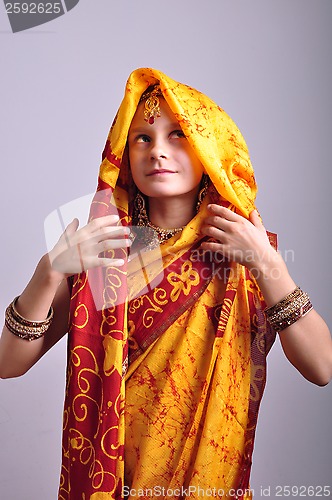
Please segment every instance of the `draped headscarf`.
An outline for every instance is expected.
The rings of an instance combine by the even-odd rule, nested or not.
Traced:
[[[246,144],[240,132],[229,116],[207,96],[188,86],[177,82],[157,70],[144,68],[133,72],[128,79],[123,99],[108,136],[99,173],[98,189],[91,206],[90,219],[114,213],[120,215],[120,225],[131,225],[134,193],[128,160],[127,141],[128,131],[143,92],[150,86],[158,83],[166,101],[211,180],[211,187],[197,214],[182,231],[157,248],[132,260],[128,266],[93,269],[74,277],[72,285],[66,394],[64,409],[63,456],[59,500],[100,500],[139,496],[172,498],[199,497],[199,488],[212,488],[238,498],[249,498],[248,485],[257,414],[265,383],[265,357],[275,337],[265,321],[263,299],[257,285],[243,266],[218,260],[214,256],[208,263],[202,259],[198,249],[203,238],[199,229],[207,213],[207,202],[219,202],[247,218],[255,206],[256,184]],[[126,249],[110,251],[107,256],[126,258]],[[161,494],[155,487],[165,488]],[[222,285],[226,279],[226,292]]]

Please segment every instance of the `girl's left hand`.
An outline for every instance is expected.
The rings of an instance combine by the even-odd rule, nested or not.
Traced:
[[[201,231],[204,235],[211,237],[214,241],[203,242],[201,246],[202,249],[214,252],[219,252],[227,258],[240,264],[244,265],[249,269],[259,269],[276,252],[271,246],[265,229],[256,210],[252,211],[248,220],[242,216],[235,213],[229,209],[216,204],[211,204],[207,207],[211,215],[204,222]]]

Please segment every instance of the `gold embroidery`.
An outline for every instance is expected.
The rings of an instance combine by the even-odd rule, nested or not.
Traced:
[[[85,319],[78,324],[73,321],[72,320],[72,325],[76,327],[81,329],[85,327],[88,322],[89,318],[89,314],[87,306],[84,304],[80,304],[76,309],[73,315],[76,318],[78,318],[80,313],[78,312],[82,309],[82,307],[85,314]]]
[[[144,307],[143,317],[142,322],[145,328],[150,328],[153,324],[154,320],[153,315],[149,314],[153,312],[156,313],[162,313],[163,309],[159,306],[165,306],[168,302],[166,290],[162,288],[155,288],[153,294],[153,298],[151,298],[147,295],[144,295],[138,298],[133,300],[130,304],[129,308],[129,312],[133,314],[137,310],[142,307]],[[147,301],[148,305],[145,305]]]
[[[171,272],[167,277],[168,282],[173,286],[173,290],[171,292],[170,297],[173,302],[177,300],[182,292],[187,296],[190,292],[192,286],[197,286],[200,280],[198,272],[192,268],[192,263],[188,260],[182,264],[181,269],[181,275],[174,272]]]

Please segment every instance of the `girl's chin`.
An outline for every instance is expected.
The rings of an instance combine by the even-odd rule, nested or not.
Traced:
[[[197,201],[197,194],[196,190],[193,192],[188,193],[187,191],[183,192],[174,192],[174,190],[164,191],[159,190],[159,191],[154,190],[154,191],[151,190],[147,191],[140,191],[148,198],[153,199],[161,202],[165,200],[171,201],[181,200],[182,203],[185,200],[191,200],[194,205]]]
[[[182,195],[182,193],[174,193],[174,190],[172,191],[153,190],[155,191],[151,191],[144,193],[148,198],[158,198],[162,199],[181,197]]]
[[[179,194],[174,192],[174,189],[168,188],[164,188],[160,187],[162,188],[148,189],[144,189],[140,191],[146,196],[150,198],[168,197],[172,196],[176,196]]]

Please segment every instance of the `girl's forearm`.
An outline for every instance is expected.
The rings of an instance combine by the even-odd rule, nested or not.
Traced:
[[[327,325],[317,312],[313,309],[306,315],[279,333],[280,338],[284,352],[289,360],[302,374],[305,378],[318,385],[325,385],[332,379],[332,339]],[[255,277],[264,297],[266,304],[269,307],[281,301],[284,297],[295,289],[296,285],[290,275],[285,263],[282,258],[277,252],[273,251],[269,256],[269,260],[256,264],[255,273]]]

